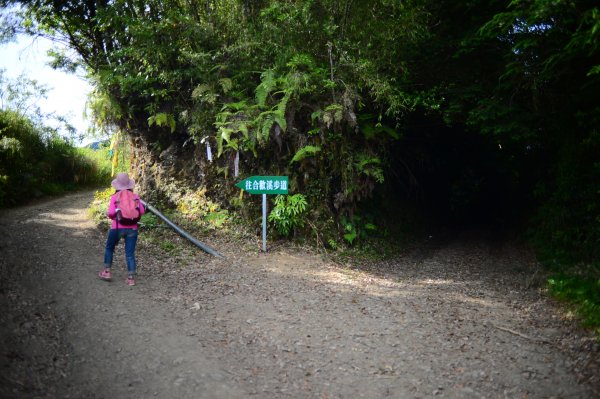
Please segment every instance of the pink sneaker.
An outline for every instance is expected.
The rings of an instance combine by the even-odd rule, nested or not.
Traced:
[[[112,279],[112,274],[111,272],[106,270],[102,270],[99,274],[99,278],[106,281],[111,281]]]
[[[131,276],[127,278],[126,283],[128,286],[132,286],[136,285],[135,279]]]

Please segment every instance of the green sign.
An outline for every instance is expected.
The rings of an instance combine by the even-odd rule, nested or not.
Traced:
[[[252,194],[288,194],[288,176],[253,176],[239,182],[235,186]]]

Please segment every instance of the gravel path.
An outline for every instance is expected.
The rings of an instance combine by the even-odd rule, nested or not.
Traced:
[[[513,398],[594,398],[600,391],[600,349],[590,333],[576,329],[539,291],[538,266],[527,251],[511,243],[499,243],[476,232],[440,239],[388,262],[360,267],[337,265],[299,250],[281,249],[258,255],[255,246],[246,246],[221,239],[202,238],[229,258],[221,261],[191,248],[166,230],[164,235],[184,249],[171,257],[146,243],[138,247],[139,285],[127,288],[122,246],[118,248],[113,283],[98,281],[105,236],[87,219],[85,210],[93,194],[81,193],[4,213],[0,219],[0,334],[0,397],[5,398],[248,398]]]

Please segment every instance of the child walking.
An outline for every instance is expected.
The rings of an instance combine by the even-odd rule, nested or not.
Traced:
[[[136,265],[135,252],[138,235],[138,222],[145,209],[138,195],[132,192],[136,182],[129,177],[127,173],[118,173],[112,184],[116,191],[111,197],[107,213],[107,217],[113,220],[108,235],[104,256],[104,269],[99,273],[99,277],[103,280],[108,281],[112,280],[111,268],[113,259],[114,250],[121,238],[124,238],[125,244],[125,253],[128,272],[126,284],[130,286],[135,285]],[[133,211],[133,216],[129,213]],[[138,208],[136,212],[134,208]]]

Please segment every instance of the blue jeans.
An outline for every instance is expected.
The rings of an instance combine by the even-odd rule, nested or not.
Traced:
[[[109,229],[104,256],[104,265],[108,268],[112,266],[113,256],[114,250],[120,239],[123,237],[125,241],[125,253],[128,271],[128,274],[135,274],[136,270],[135,250],[138,236],[138,230],[130,228],[121,228],[117,229]]]

